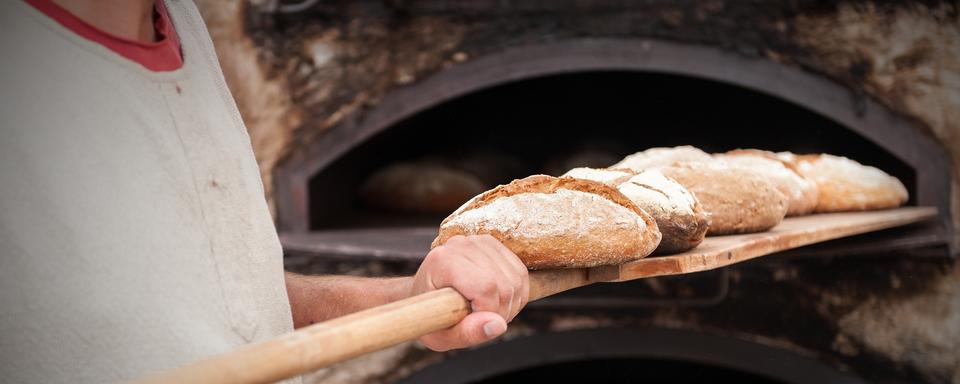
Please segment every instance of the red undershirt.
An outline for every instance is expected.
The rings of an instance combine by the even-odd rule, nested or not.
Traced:
[[[153,43],[146,43],[124,38],[107,33],[75,16],[50,0],[24,0],[30,5],[66,28],[84,38],[97,43],[126,58],[137,63],[154,72],[174,71],[184,65],[178,38],[162,0],[155,0],[155,21],[154,25],[157,41]]]

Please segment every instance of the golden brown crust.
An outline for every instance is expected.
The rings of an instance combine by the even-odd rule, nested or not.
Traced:
[[[431,247],[440,246],[452,237],[459,235],[489,234],[502,242],[518,256],[529,269],[576,268],[622,263],[647,256],[656,248],[660,240],[660,233],[655,220],[615,189],[595,181],[537,175],[499,186],[475,198],[445,220]],[[582,222],[595,222],[598,217],[601,224],[592,226],[579,233],[554,233],[547,231],[541,234],[524,233],[518,229],[504,230],[494,224],[464,225],[454,219],[470,211],[482,209],[497,200],[530,193],[552,195],[557,198],[550,200],[542,200],[533,212],[551,212],[564,218],[568,224]],[[562,189],[600,196],[601,202],[590,205],[577,205],[555,193]],[[610,218],[610,207],[617,207],[623,214],[628,214],[634,219],[617,221]],[[535,213],[523,219],[537,222]]]
[[[687,162],[660,169],[664,174],[676,180],[694,194],[710,217],[710,223],[707,235],[716,235],[758,232],[768,230],[781,222],[787,211],[787,198],[771,183],[764,178],[748,171],[727,166],[720,163],[696,162]]]

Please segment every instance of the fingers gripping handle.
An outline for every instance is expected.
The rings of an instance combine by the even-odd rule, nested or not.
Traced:
[[[312,325],[266,341],[241,347],[236,350],[137,381],[141,383],[268,383],[295,376],[410,340],[455,325],[470,313],[470,303],[453,288],[443,288],[325,322]],[[569,289],[588,284],[587,270],[567,270],[530,272],[530,300],[536,300]]]

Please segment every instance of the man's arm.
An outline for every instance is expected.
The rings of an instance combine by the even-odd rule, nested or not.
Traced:
[[[412,277],[384,278],[370,278],[347,276],[307,276],[286,272],[286,285],[293,315],[294,327],[298,328],[327,320],[408,297],[411,291]]]
[[[429,348],[439,351],[467,347],[487,341],[506,332],[507,325],[527,302],[529,293],[527,269],[517,257],[501,243],[489,235],[477,236],[457,236],[429,252],[415,276],[395,278],[370,278],[335,276],[303,276],[287,272],[286,283],[295,327],[301,327],[444,287],[453,287],[471,302],[473,312],[453,327],[424,336],[419,340]]]

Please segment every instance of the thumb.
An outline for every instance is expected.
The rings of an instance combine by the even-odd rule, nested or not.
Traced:
[[[471,313],[453,327],[423,336],[420,340],[427,347],[435,351],[444,351],[452,349],[463,348],[486,342],[503,334],[507,328],[506,321],[498,313],[485,311]]]

